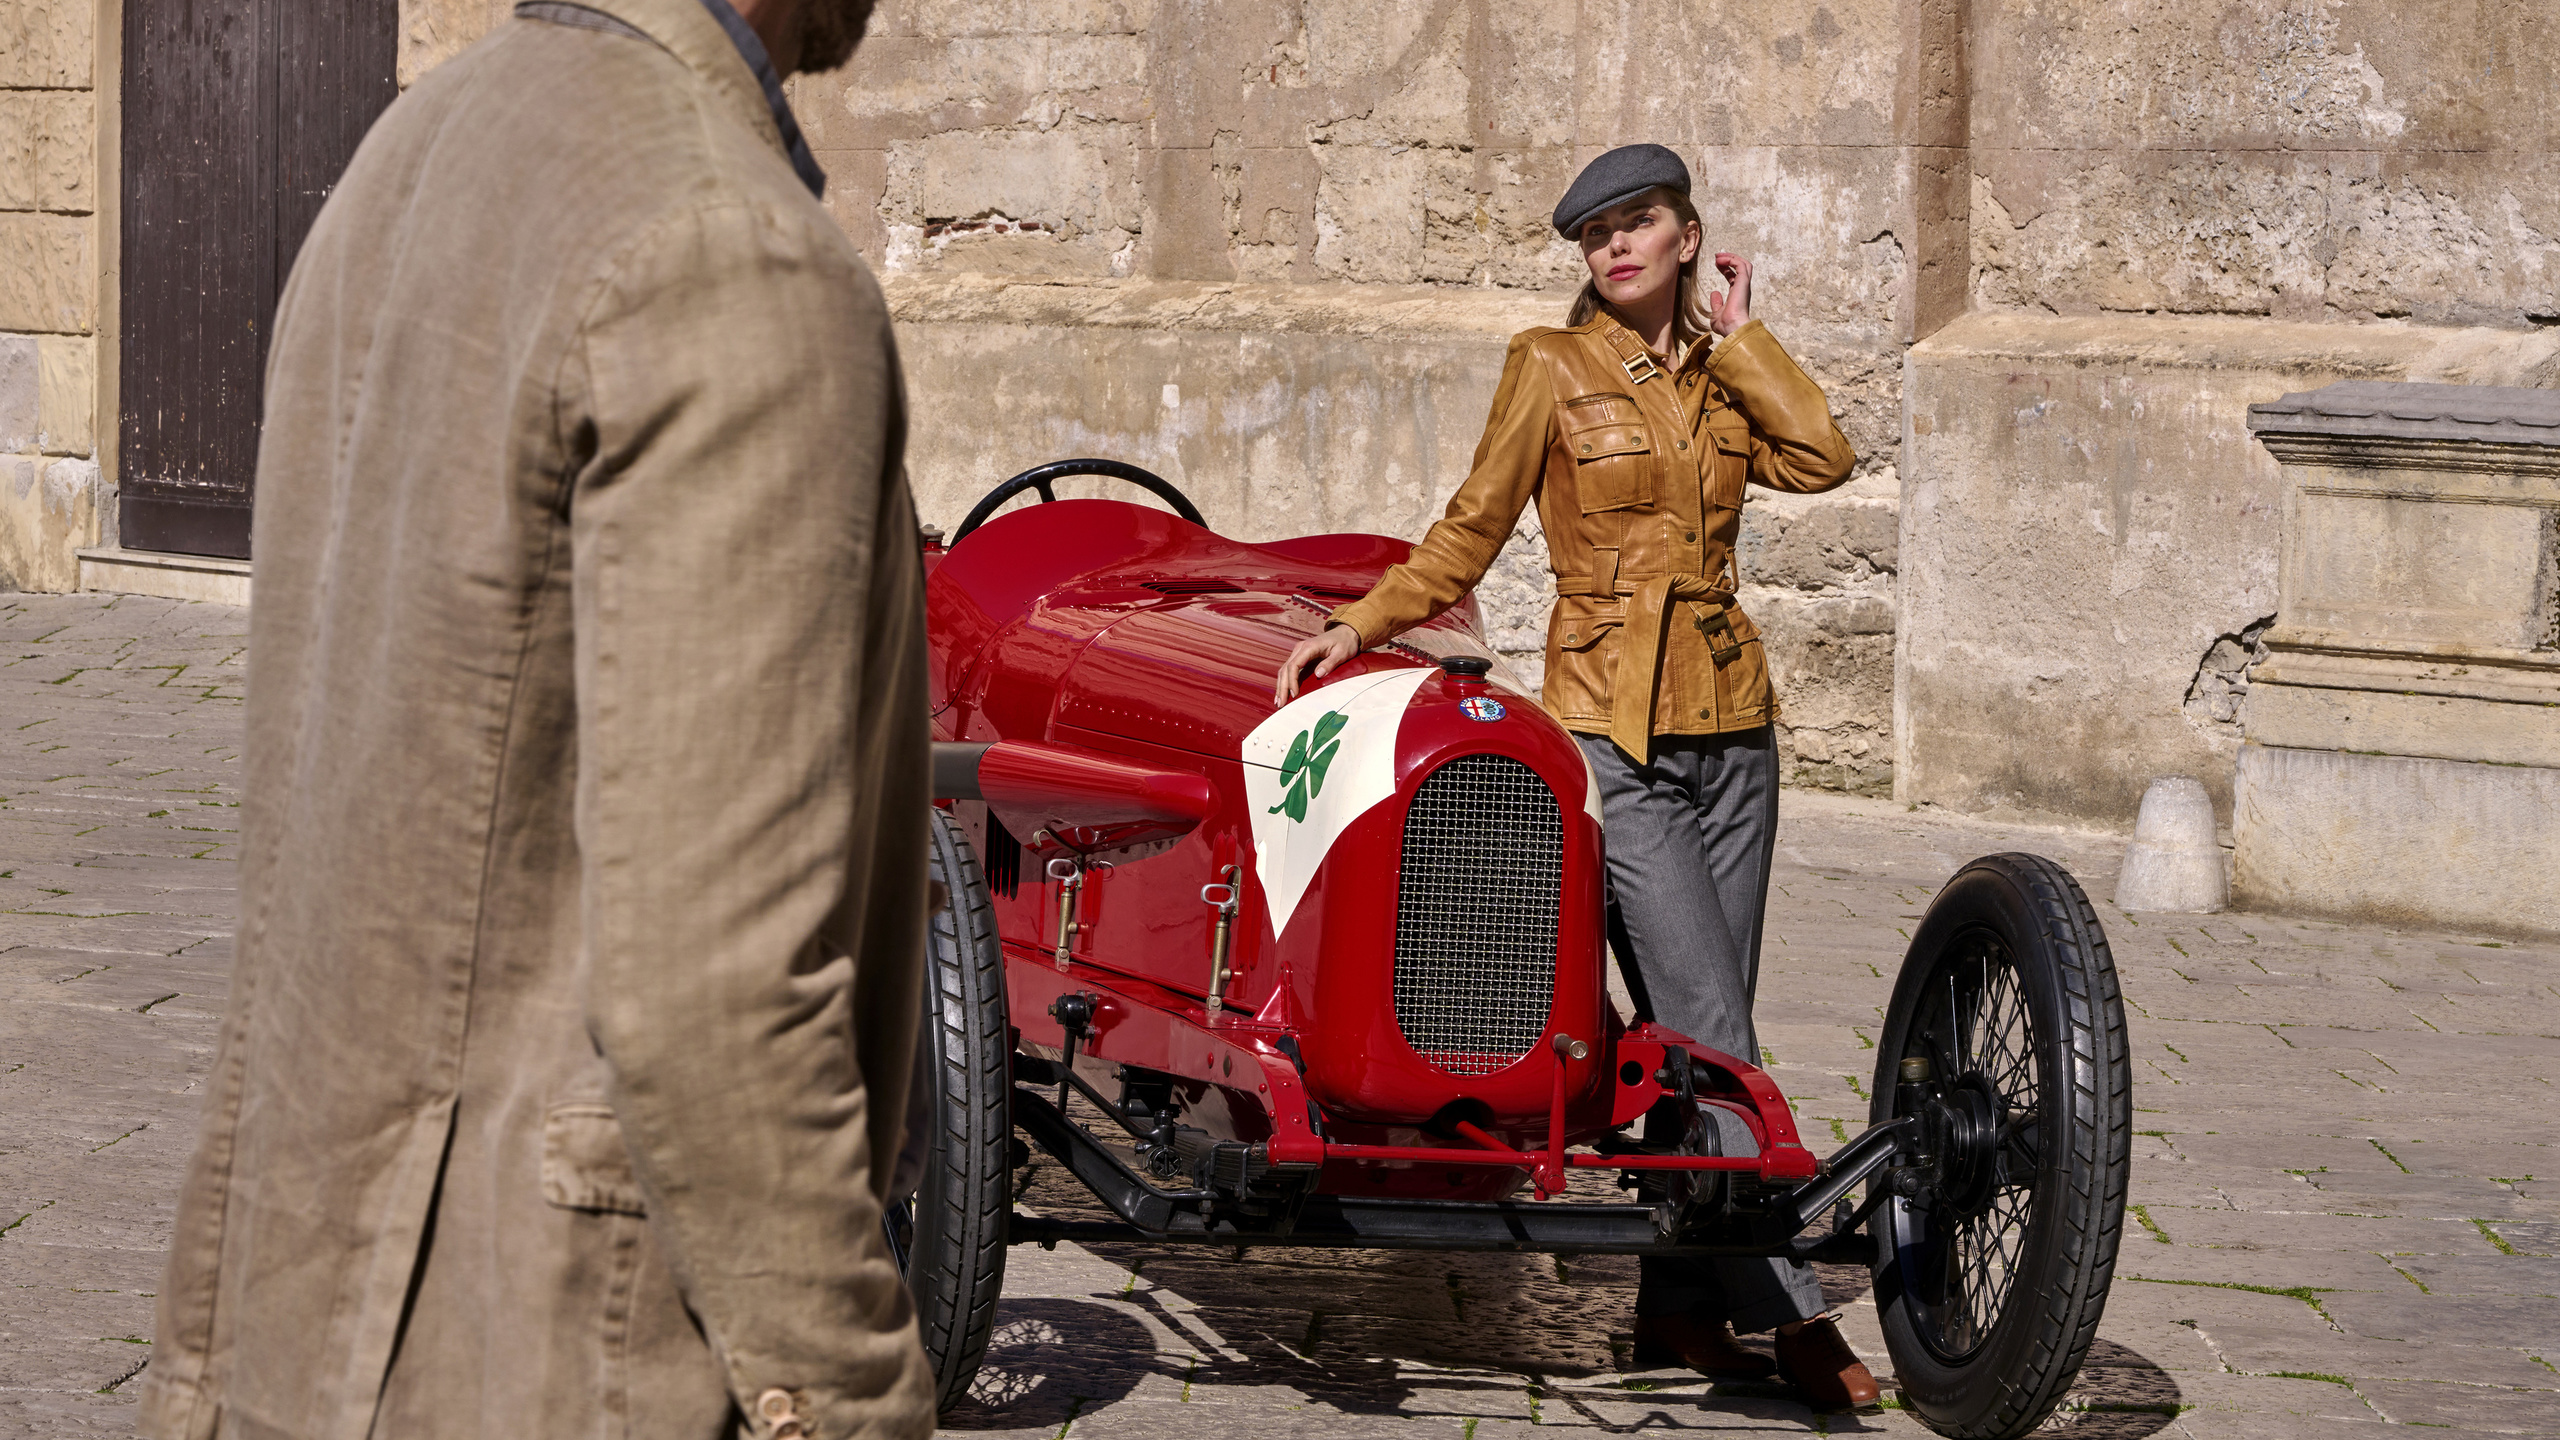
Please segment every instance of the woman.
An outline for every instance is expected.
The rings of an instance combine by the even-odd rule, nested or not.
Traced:
[[[1746,480],[1797,493],[1824,491],[1847,480],[1855,460],[1820,391],[1750,312],[1751,264],[1735,254],[1713,257],[1727,289],[1711,294],[1700,275],[1701,230],[1686,165],[1668,148],[1646,144],[1609,151],[1586,168],[1553,213],[1558,231],[1580,244],[1590,275],[1563,329],[1536,328],[1515,336],[1471,473],[1409,559],[1290,654],[1274,698],[1293,699],[1310,667],[1315,678],[1455,603],[1481,579],[1528,503],[1538,503],[1559,594],[1549,625],[1544,703],[1576,735],[1600,782],[1607,842],[1612,937],[1640,1011],[1701,1042],[1740,1057],[1759,1054],[1750,1015],[1776,817],[1775,705],[1757,632],[1735,605],[1733,556]],[[1733,1335],[1777,1329],[1776,1366],[1825,1410],[1874,1402],[1877,1386],[1826,1315],[1810,1269],[1778,1259],[1740,1258],[1703,1263],[1645,1259],[1637,1307],[1638,1355],[1726,1376],[1765,1377],[1772,1361],[1737,1344]]]

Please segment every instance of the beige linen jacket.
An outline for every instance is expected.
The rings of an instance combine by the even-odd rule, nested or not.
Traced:
[[[238,963],[162,1295],[140,1431],[169,1440],[925,1435],[932,1387],[880,1218],[918,1023],[928,765],[917,529],[900,467],[905,419],[890,325],[875,281],[789,165],[753,74],[699,0],[587,0],[646,36],[518,18],[423,80],[374,126],[301,251],[275,321],[258,476]]]
[[[1549,625],[1543,702],[1571,731],[1609,735],[1630,755],[1644,760],[1653,736],[1716,734],[1768,725],[1778,712],[1758,631],[1735,603],[1735,553],[1747,483],[1803,494],[1827,490],[1849,479],[1856,461],[1821,392],[1761,322],[1752,321],[1719,342],[1693,344],[1675,368],[1604,311],[1579,327],[1527,330],[1513,338],[1492,410],[1469,474],[1406,563],[1391,568],[1368,596],[1332,614],[1372,646],[1443,611],[1475,587],[1531,502],[1537,504],[1559,593]]]

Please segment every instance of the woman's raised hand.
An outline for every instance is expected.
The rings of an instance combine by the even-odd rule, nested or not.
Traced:
[[[1752,268],[1749,258],[1720,251],[1713,257],[1716,269],[1724,278],[1728,287],[1724,292],[1710,296],[1709,305],[1712,328],[1718,336],[1730,335],[1751,322],[1750,303]]]
[[[1357,655],[1361,648],[1357,632],[1345,624],[1329,623],[1319,635],[1300,642],[1292,651],[1279,670],[1274,693],[1275,705],[1288,703],[1300,693],[1301,679],[1312,662],[1312,678],[1321,678]]]

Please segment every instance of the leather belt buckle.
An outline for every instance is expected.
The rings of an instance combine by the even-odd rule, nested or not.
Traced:
[[[1639,385],[1650,379],[1666,373],[1653,357],[1649,351],[1640,350],[1633,354],[1622,357],[1622,367],[1630,377],[1632,383]]]
[[[1721,668],[1740,655],[1740,645],[1733,637],[1728,610],[1719,605],[1710,612],[1699,617],[1695,623],[1703,637],[1709,642],[1711,658],[1714,664]]]

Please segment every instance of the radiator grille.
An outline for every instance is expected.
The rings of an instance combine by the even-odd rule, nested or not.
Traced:
[[[1451,761],[1428,776],[1415,793],[1405,826],[1396,937],[1394,995],[1397,1019],[1410,1047],[1440,1070],[1463,1075],[1490,1075],[1529,1052],[1545,1028],[1552,1003],[1562,874],[1562,815],[1551,790],[1532,768],[1506,756],[1478,754]]]

